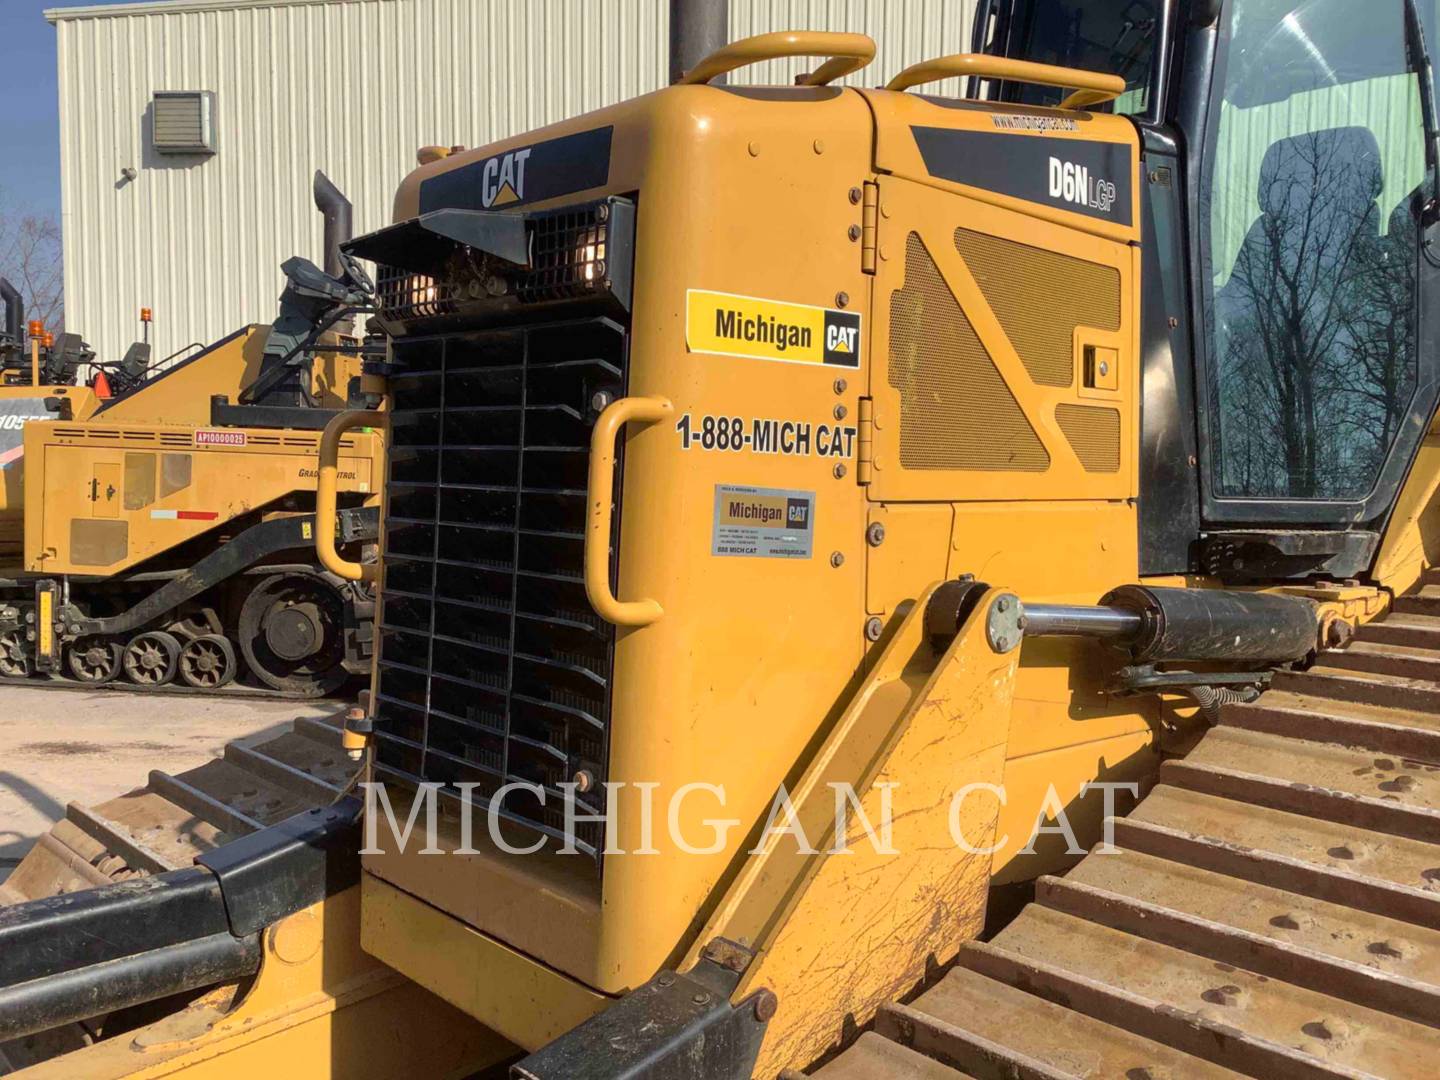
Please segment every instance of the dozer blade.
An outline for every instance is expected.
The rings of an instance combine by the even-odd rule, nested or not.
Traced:
[[[232,840],[307,810],[334,802],[354,779],[359,767],[341,748],[343,712],[326,719],[298,718],[288,730],[257,740],[240,740],[227,745],[222,756],[174,776],[155,769],[144,787],[89,808],[72,802],[61,820],[33,846],[0,887],[0,907],[81,890],[191,865],[196,857]]]
[[[1324,653],[1306,673],[1277,673],[1272,688],[1254,703],[1226,705],[1219,723],[1184,758],[1163,765],[1158,784],[1131,816],[1113,821],[1113,847],[1096,849],[1063,878],[1041,878],[1034,902],[992,940],[963,947],[954,968],[914,1001],[883,1007],[870,1034],[812,1074],[830,1080],[894,1077],[1289,1077],[1432,1077],[1440,1030],[1440,590],[1431,585],[1399,601],[1390,618],[1362,629],[1349,649]]]
[[[196,858],[230,841],[312,808],[326,806],[338,799],[359,770],[341,748],[343,712],[326,719],[299,718],[283,733],[229,743],[220,757],[173,776],[158,770],[151,771],[146,786],[90,808],[71,802],[64,817],[40,838],[0,886],[0,908],[48,897],[59,896],[191,866]],[[73,1023],[47,1033],[42,1039],[0,1045],[0,1073],[90,1042],[86,1030]]]
[[[339,715],[324,721],[300,719],[287,731],[230,743],[220,757],[181,774],[151,773],[147,786],[93,807],[69,806],[66,818],[38,841],[0,891],[0,1033],[0,1076],[16,1070],[40,1080],[73,1077],[296,1075],[336,1078],[467,1075],[514,1052],[508,1043],[360,950],[357,800],[342,798],[359,768],[342,750]]]

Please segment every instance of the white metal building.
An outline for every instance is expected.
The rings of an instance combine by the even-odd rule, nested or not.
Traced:
[[[196,341],[208,342],[247,322],[270,322],[282,281],[277,265],[292,253],[321,261],[321,219],[310,201],[312,171],[322,168],[354,203],[357,234],[387,223],[392,193],[424,144],[478,145],[659,88],[667,81],[668,0],[163,0],[156,2],[55,9],[46,13],[58,37],[67,326],[85,336],[103,359],[117,359],[139,334],[139,308],[153,308],[152,340],[157,360]],[[730,38],[787,28],[868,32],[881,46],[875,65],[853,77],[874,86],[916,59],[965,50],[974,0],[730,0]],[[737,82],[788,83],[806,62],[795,60],[741,71]],[[179,149],[209,143],[201,152]]]

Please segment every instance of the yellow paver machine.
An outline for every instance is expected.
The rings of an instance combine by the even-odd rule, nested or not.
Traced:
[[[0,444],[5,489],[0,504],[0,679],[183,690],[327,693],[370,666],[372,596],[322,570],[313,553],[313,508],[320,430],[336,411],[365,404],[361,341],[350,333],[354,311],[368,309],[370,280],[337,250],[348,234],[349,205],[323,175],[316,174],[316,201],[327,213],[330,274],[297,257],[283,264],[288,283],[272,326],[249,325],[175,364],[147,365],[148,346],[136,345],[119,364],[98,364],[76,334],[65,334],[44,349],[37,337],[21,347],[19,297],[7,297],[11,343],[0,392]],[[378,435],[357,432],[345,438],[340,472],[345,542],[374,544],[382,450]]]
[[[874,59],[869,37],[824,32],[764,35],[718,47],[660,92],[472,151],[436,152],[400,186],[392,225],[348,246],[377,265],[378,318],[388,338],[383,406],[333,419],[322,446],[316,539],[329,572],[380,584],[376,667],[364,703],[329,727],[329,758],[303,758],[294,731],[96,808],[118,838],[65,881],[20,867],[0,923],[0,1039],[25,1077],[438,1076],[605,1078],[1429,1077],[1440,1042],[1440,642],[1436,305],[1440,298],[1433,3],[1320,0],[995,0],[980,4],[974,53],[917,60],[876,90],[833,85]],[[379,562],[362,564],[335,551],[335,443],[349,427],[389,426]],[[727,71],[788,55],[817,58],[793,87],[723,86]]]

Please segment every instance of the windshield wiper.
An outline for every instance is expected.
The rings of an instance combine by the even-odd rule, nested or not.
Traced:
[[[1426,160],[1436,185],[1440,188],[1440,121],[1437,117],[1437,104],[1433,63],[1428,49],[1424,25],[1417,0],[1405,0],[1407,41],[1419,83],[1422,117],[1425,132]],[[1440,223],[1440,196],[1433,192],[1422,211],[1422,224],[1428,227]]]

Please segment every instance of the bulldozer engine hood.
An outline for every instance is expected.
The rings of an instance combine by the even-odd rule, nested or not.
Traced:
[[[392,225],[350,243],[351,253],[376,262],[380,317],[390,332],[393,447],[383,588],[387,597],[375,686],[377,765],[404,786],[533,777],[548,796],[583,779],[582,813],[614,812],[623,850],[636,848],[637,784],[659,784],[657,799],[696,783],[724,788],[723,810],[696,795],[678,813],[686,837],[704,836],[707,815],[738,822],[723,841],[700,853],[610,854],[602,829],[583,826],[573,855],[558,852],[557,806],[524,792],[507,797],[506,822],[547,848],[522,858],[500,850],[433,860],[387,848],[365,856],[375,895],[416,897],[489,940],[534,958],[589,995],[635,988],[692,941],[696,924],[738,867],[780,784],[838,707],[871,646],[851,620],[810,616],[835,609],[891,611],[899,590],[945,576],[945,568],[866,571],[866,498],[933,504],[944,532],[957,484],[974,500],[1093,499],[1108,509],[1080,590],[1100,593],[1135,574],[1121,537],[1132,535],[1134,347],[1139,154],[1134,128],[1122,117],[1072,110],[969,106],[918,95],[831,87],[758,88],[681,85],[491,145],[452,153],[412,171],[396,194]],[[936,442],[911,417],[914,406],[966,391],[911,387],[917,312],[938,327],[952,299],[920,280],[960,279],[957,225],[1002,237],[976,257],[1035,266],[1017,305],[1043,311],[1063,292],[1071,320],[1048,344],[1042,404],[1017,405],[987,374],[988,415],[955,413]],[[614,627],[589,597],[584,538],[592,532],[611,547],[612,613],[663,610],[657,625]],[[591,453],[604,409],[624,398],[637,410],[610,458]],[[612,463],[615,513],[587,522],[586,480]],[[378,956],[409,974],[415,962],[403,943],[377,930],[368,940]],[[1096,388],[1073,385],[1086,348],[1117,378]],[[1143,717],[1116,719],[1116,739],[1149,739]],[[1006,364],[1020,395],[1036,393],[1013,357]],[[1076,420],[1078,456],[1054,419]],[[977,432],[957,450],[952,432]]]

